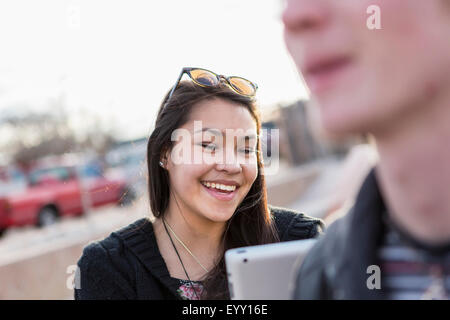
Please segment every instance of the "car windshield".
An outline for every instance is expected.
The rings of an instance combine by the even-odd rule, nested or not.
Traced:
[[[39,169],[34,171],[30,173],[30,182],[32,185],[36,184],[45,176],[54,178],[60,181],[64,181],[69,179],[70,178],[70,174],[68,169],[64,167],[56,167],[58,168],[53,168]]]
[[[86,178],[102,177],[103,175],[103,170],[101,164],[94,162],[79,167],[78,169],[81,177]]]

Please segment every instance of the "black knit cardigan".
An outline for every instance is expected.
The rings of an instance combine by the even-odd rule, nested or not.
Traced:
[[[177,291],[180,285],[179,280],[172,278],[169,273],[165,262],[160,253],[150,220],[146,218],[142,218],[127,226],[110,234],[107,238],[88,244],[84,249],[82,255],[77,264],[79,268],[76,274],[74,296],[76,300],[109,299],[155,300],[170,299],[181,299]],[[297,240],[318,237],[323,231],[323,223],[320,219],[316,219],[287,209],[269,206],[281,241]]]

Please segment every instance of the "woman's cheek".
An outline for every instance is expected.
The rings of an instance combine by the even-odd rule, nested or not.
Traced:
[[[256,179],[258,174],[258,168],[256,164],[248,164],[243,167],[244,177],[245,175],[245,180],[247,184],[246,192],[248,192]]]

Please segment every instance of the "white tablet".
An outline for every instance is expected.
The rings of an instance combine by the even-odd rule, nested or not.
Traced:
[[[294,287],[296,275],[304,258],[309,250],[317,240],[315,239],[309,239],[305,240],[299,240],[245,247],[227,250],[225,254],[225,258],[230,296],[234,300],[286,300],[291,299]]]

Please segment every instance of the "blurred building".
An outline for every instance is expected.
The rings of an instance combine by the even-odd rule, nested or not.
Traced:
[[[265,111],[262,116],[263,120],[262,129],[279,129],[279,154],[280,158],[292,166],[300,165],[322,157],[333,155],[344,156],[352,146],[361,142],[361,138],[353,138],[342,140],[335,140],[320,138],[314,132],[307,113],[308,101],[303,100],[299,100],[291,104],[285,105],[278,105],[271,109]],[[270,148],[271,143],[270,135],[263,145]]]

